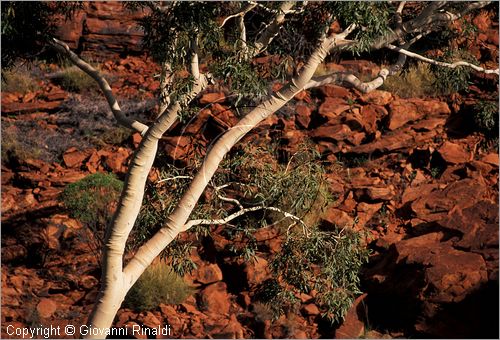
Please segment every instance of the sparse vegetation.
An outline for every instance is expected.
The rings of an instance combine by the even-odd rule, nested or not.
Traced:
[[[144,311],[153,309],[158,307],[160,303],[167,304],[177,304],[181,303],[195,291],[183,279],[183,278],[174,272],[171,267],[164,262],[159,262],[148,267],[131,289],[125,298],[124,305],[137,311]]]
[[[26,135],[22,135],[16,126],[5,123],[2,122],[1,147],[2,162],[11,163],[21,163],[26,160],[31,159],[40,159],[44,153],[44,151],[39,144],[28,139]]]
[[[387,78],[383,86],[384,89],[403,98],[411,98],[428,96],[432,96],[436,94],[433,86],[436,81],[436,78],[429,64],[419,62],[410,66],[405,70],[401,71],[394,75]]]
[[[26,93],[35,91],[39,89],[39,85],[32,75],[32,70],[26,66],[20,65],[14,69],[6,70],[2,70],[1,84],[1,88],[2,92],[15,93],[19,93],[25,95]]]
[[[61,86],[68,91],[80,93],[84,91],[91,90],[97,90],[98,88],[97,83],[92,78],[82,71],[73,65],[72,67],[65,68],[58,78]]]

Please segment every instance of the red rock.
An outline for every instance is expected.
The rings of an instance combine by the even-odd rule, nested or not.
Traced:
[[[491,27],[491,20],[488,14],[488,12],[482,11],[477,14],[473,20],[473,24],[477,27],[480,32],[483,32],[487,30]]]
[[[397,262],[404,262],[409,265],[416,264],[422,265],[425,269],[425,279],[428,284],[431,284],[434,289],[432,295],[428,299],[435,303],[441,303],[460,302],[470,293],[476,290],[487,281],[487,273],[485,263],[481,255],[457,250],[446,244],[438,242],[443,238],[443,233],[433,233],[401,241],[396,244],[396,250],[398,255]]]
[[[324,125],[319,127],[312,131],[311,130],[310,136],[314,138],[329,140],[338,141],[346,139],[350,136],[352,132],[350,128],[346,125],[342,124],[343,125]]]
[[[420,130],[426,131],[430,131],[434,130],[438,127],[440,126],[444,126],[446,122],[446,118],[428,118],[411,125],[411,128],[416,131],[422,131]]]
[[[310,97],[307,91],[303,90],[304,91],[301,91],[294,96],[294,99],[298,101],[303,101],[310,102]]]
[[[438,221],[446,217],[451,210],[457,205],[464,209],[473,205],[487,196],[488,192],[484,182],[477,179],[464,179],[449,184],[443,190],[435,190],[426,195],[421,195],[411,204],[411,208],[418,218],[427,222]]]
[[[368,294],[363,294],[356,299],[351,307],[346,314],[343,321],[341,326],[337,329],[335,334],[335,338],[342,339],[356,339],[361,337],[365,331],[365,327],[364,316],[366,313],[364,305],[364,301],[367,295]]]
[[[93,288],[98,286],[99,282],[94,276],[89,275],[85,275],[79,279],[80,284],[79,285],[85,289],[89,290]]]
[[[230,339],[239,339],[244,338],[244,330],[243,326],[239,323],[235,315],[236,314],[231,314],[230,318],[227,324],[221,331],[217,332],[217,336],[221,338]]]
[[[318,315],[320,312],[318,308],[315,304],[311,303],[304,306],[303,306],[301,310],[303,314],[307,316],[313,315]]]
[[[454,164],[463,163],[469,161],[471,157],[470,153],[465,150],[461,145],[446,141],[438,150],[440,155],[447,163]]]
[[[420,197],[428,195],[428,194],[434,190],[438,189],[438,184],[434,183],[431,183],[427,184],[423,184],[414,186],[414,185],[407,187],[403,193],[401,204],[404,205],[409,202],[411,202],[415,200]]]
[[[63,159],[66,166],[70,168],[75,167],[80,167],[87,156],[86,154],[80,151],[71,151],[67,150],[63,155]]]
[[[134,146],[134,147],[138,147],[141,141],[142,141],[142,137],[140,133],[137,132],[137,133],[132,134],[131,139],[132,137],[132,142]]]
[[[422,112],[418,111],[417,107],[411,102],[403,100],[395,100],[389,107],[390,116],[390,120],[388,128],[391,130],[394,130],[404,125],[409,122],[417,120],[422,118],[425,116]]]
[[[53,111],[60,108],[62,101],[53,101],[47,102],[36,101],[28,103],[7,103],[2,105],[1,109],[2,113],[10,114],[19,113],[24,113],[42,111]]]
[[[324,101],[320,106],[318,112],[321,115],[328,118],[337,116],[351,108],[344,99],[338,98],[326,97]]]
[[[362,60],[342,60],[339,64],[346,68],[345,69],[355,73],[358,77],[361,76],[366,76],[372,78],[378,75],[380,71],[380,67],[372,61]]]
[[[366,199],[370,201],[383,201],[390,200],[395,197],[395,193],[392,187],[367,187],[365,188],[360,188],[355,190],[355,196],[357,200],[362,200]]]
[[[486,162],[484,163],[490,164],[497,167],[499,166],[499,155],[496,153],[492,153],[487,155],[486,155],[481,158],[481,161]]]
[[[28,103],[32,101],[37,96],[36,93],[32,92],[29,92],[23,96],[22,100],[24,103]]]
[[[212,283],[223,280],[223,275],[221,270],[217,264],[213,263],[213,264],[204,265],[198,268],[198,269],[195,275],[195,280],[203,284],[207,284]]]
[[[24,246],[17,244],[13,244],[15,245],[3,246],[1,250],[2,257],[2,261],[6,263],[11,262],[16,260],[20,260],[24,259],[27,255],[28,254],[27,250]]]
[[[105,161],[106,165],[114,172],[116,173],[125,172],[126,170],[126,161],[130,155],[128,150],[124,148],[120,147],[118,149],[107,157]]]
[[[385,153],[390,152],[401,149],[407,148],[415,144],[415,136],[413,132],[407,131],[399,130],[392,133],[385,134],[383,138],[377,139],[374,142],[355,146],[349,149],[349,152],[358,153],[367,153],[369,154],[376,151]]]
[[[409,122],[416,121],[421,119],[428,115],[437,115],[450,114],[451,112],[447,104],[446,103],[434,100],[411,99],[409,100],[399,99],[394,101],[389,105],[390,119],[388,127],[390,130],[394,130],[404,125]]]
[[[151,312],[146,312],[146,315],[140,318],[139,319],[140,323],[141,321],[143,325],[150,328],[155,328],[159,326],[161,327],[162,325],[161,321],[156,317],[156,315]]]
[[[303,128],[307,129],[311,121],[311,109],[307,106],[300,104],[296,106],[296,111],[297,115],[296,116],[296,120],[302,128]]]
[[[498,226],[499,222],[498,205],[486,200],[482,200],[470,207],[463,209],[457,205],[439,224],[448,229],[459,231],[462,235],[461,239],[454,243],[462,249],[466,249],[479,250],[487,248],[497,249],[499,243]]]
[[[228,314],[230,307],[230,300],[226,290],[226,284],[223,282],[218,282],[208,286],[200,292],[200,296],[201,306],[203,306],[203,309],[209,312],[213,312],[219,314]]]
[[[353,95],[349,92],[349,90],[343,87],[338,86],[329,84],[326,85],[319,88],[320,92],[326,97],[335,97],[347,99],[348,98],[352,98]]]
[[[41,318],[48,318],[52,316],[57,309],[57,304],[53,301],[50,299],[46,298],[42,298],[38,304],[37,307],[37,311]]]
[[[57,22],[55,35],[61,40],[67,43],[71,49],[77,49],[79,46],[79,41],[82,35],[83,31],[83,24],[87,14],[83,11],[78,11],[72,16],[71,20],[65,20],[64,16],[59,16],[55,18]]]
[[[202,104],[205,104],[216,103],[216,102],[220,103],[224,102],[225,98],[226,98],[224,93],[220,92],[214,92],[212,93],[207,93],[203,94],[199,101],[201,105]]]
[[[375,90],[371,92],[360,97],[360,99],[364,102],[377,105],[384,106],[388,104],[393,100],[393,96],[390,92],[378,90]]]
[[[388,115],[387,111],[384,107],[376,105],[370,104],[361,108],[361,116],[363,117],[362,121],[362,125],[364,129],[367,133],[374,133],[377,129],[377,121],[384,117]]]
[[[55,186],[65,186],[66,184],[75,182],[85,177],[86,175],[85,173],[73,170],[68,170],[50,177],[50,182]]]
[[[246,277],[247,282],[249,286],[254,286],[260,284],[270,277],[270,271],[268,265],[268,261],[260,257],[256,257],[251,261],[246,262],[244,270]]]
[[[325,214],[324,215],[323,219],[329,223],[338,227],[342,228],[347,226],[351,228],[354,224],[354,219],[346,212],[342,210],[335,208],[329,208]]]

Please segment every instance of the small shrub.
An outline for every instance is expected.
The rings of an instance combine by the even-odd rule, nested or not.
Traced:
[[[345,229],[330,231],[321,231],[314,228],[307,237],[300,231],[291,232],[287,236],[281,252],[276,255],[271,263],[271,267],[276,278],[275,282],[282,282],[282,285],[275,285],[274,290],[267,290],[275,312],[281,313],[286,306],[293,306],[296,302],[294,296],[298,293],[309,293],[313,289],[317,291],[316,302],[322,312],[322,316],[334,323],[341,320],[352,304],[357,294],[361,293],[360,288],[359,271],[362,265],[368,261],[369,252],[361,242],[361,235],[353,230]]]
[[[86,90],[97,90],[98,86],[96,82],[92,78],[82,71],[76,67],[69,67],[64,69],[60,76],[58,80],[61,86],[68,91],[72,92],[76,92],[80,93]]]
[[[436,80],[435,76],[431,69],[430,65],[419,61],[417,64],[413,64],[407,69],[387,78],[383,86],[384,89],[403,98],[412,98],[436,95],[433,86]]]
[[[94,251],[99,258],[105,237],[105,229],[112,217],[118,200],[123,187],[123,182],[118,180],[114,174],[94,173],[74,183],[67,185],[60,198],[69,211],[71,215],[79,220],[90,229],[93,235],[91,242]]]
[[[473,115],[475,124],[477,128],[485,133],[489,137],[498,137],[499,117],[499,108],[497,102],[489,101],[480,101],[473,107],[474,111]]]
[[[125,299],[124,304],[129,308],[139,311],[144,311],[157,308],[161,303],[166,304],[177,304],[181,303],[194,292],[193,288],[186,284],[183,278],[176,274],[169,265],[163,262],[158,262],[149,266],[130,290]]]
[[[7,92],[12,93],[14,92],[24,94],[38,90],[40,88],[36,80],[32,77],[31,70],[26,67],[20,66],[13,69],[2,71],[1,88],[2,92]]]

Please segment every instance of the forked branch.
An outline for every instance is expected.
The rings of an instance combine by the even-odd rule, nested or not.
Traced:
[[[114,115],[116,120],[122,125],[138,132],[144,135],[148,128],[148,126],[138,121],[129,118],[124,115],[116,99],[112,92],[112,90],[105,78],[101,75],[99,71],[83,60],[70,50],[67,44],[57,39],[53,38],[51,45],[53,47],[59,52],[69,58],[71,62],[96,81],[97,82],[107,101],[111,110]]]

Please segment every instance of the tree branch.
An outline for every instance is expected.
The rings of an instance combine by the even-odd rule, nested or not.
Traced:
[[[183,226],[183,232],[197,225],[221,225],[226,224],[238,217],[239,217],[247,213],[262,210],[267,210],[274,211],[278,212],[282,214],[287,218],[289,218],[296,222],[300,223],[306,230],[308,229],[307,225],[300,218],[281,209],[274,207],[256,206],[258,207],[242,208],[236,212],[222,219],[216,219],[212,220],[204,219],[191,220]]]
[[[248,13],[251,10],[258,5],[256,2],[251,2],[251,1],[244,5],[244,6],[240,11],[225,18],[220,26],[221,28],[226,24],[228,20],[232,18],[239,17],[243,18],[247,12]]]
[[[138,132],[144,136],[148,128],[148,126],[136,120],[132,120],[124,115],[117,101],[112,92],[112,90],[105,78],[100,73],[100,72],[77,56],[74,52],[71,51],[67,44],[57,39],[53,38],[52,47],[62,54],[67,56],[73,64],[74,64],[97,82],[107,101],[111,110],[114,114],[115,118],[120,124]]]
[[[281,26],[285,20],[285,14],[296,4],[293,2],[283,2],[280,7],[277,13],[271,22],[261,31],[256,40],[254,44],[254,50],[251,57],[253,57],[264,51],[279,32]]]
[[[487,74],[495,74],[499,75],[499,70],[498,68],[494,70],[490,69],[486,69],[482,67],[464,61],[460,61],[449,63],[438,61],[425,57],[413,52],[411,52],[403,48],[398,47],[390,44],[385,46],[389,49],[394,50],[400,53],[405,55],[434,65],[451,68],[455,68],[460,66],[464,66],[469,67],[479,72]]]
[[[222,135],[208,152],[201,167],[175,209],[167,219],[164,226],[142,246],[138,249],[134,256],[124,268],[123,274],[128,285],[133,284],[158,254],[182,231],[191,213],[219,166],[223,158],[237,142],[262,121],[281,108],[297,94],[301,91],[313,75],[320,63],[322,63],[332,48],[341,48],[353,42],[343,40],[349,31],[339,35],[323,36],[321,42],[302,69],[300,74],[295,77],[283,88],[263,101],[247,114],[234,126]]]

